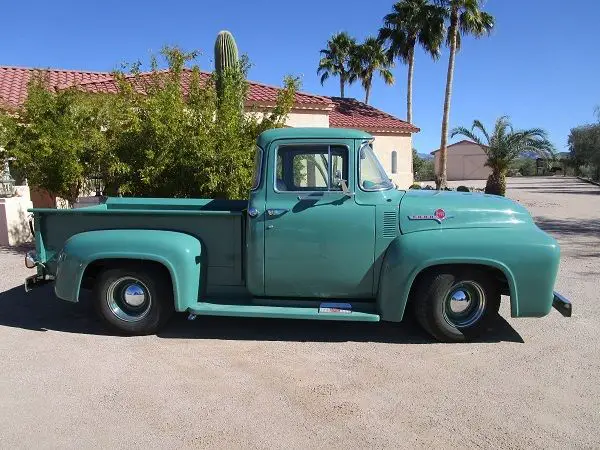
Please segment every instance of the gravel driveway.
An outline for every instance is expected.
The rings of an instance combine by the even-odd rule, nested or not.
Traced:
[[[600,446],[600,189],[572,178],[511,178],[507,195],[530,209],[540,226],[559,239],[563,253],[557,289],[574,302],[574,316],[568,320],[555,311],[544,319],[511,319],[507,302],[501,308],[504,319],[481,342],[455,345],[435,343],[411,321],[400,324],[361,324],[221,318],[200,318],[192,323],[179,316],[160,335],[135,338],[108,336],[86,302],[71,304],[55,299],[49,287],[24,295],[22,281],[29,272],[23,266],[23,250],[0,249],[0,448],[96,447],[135,448],[195,447],[232,448],[403,448],[426,447],[459,448],[591,448]]]

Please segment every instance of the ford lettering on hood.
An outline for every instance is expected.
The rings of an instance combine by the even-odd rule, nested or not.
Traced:
[[[463,228],[496,228],[533,225],[533,221],[528,211],[517,203],[503,197],[478,193],[424,190],[410,190],[403,196],[400,206],[400,228],[403,234],[419,231],[442,229]]]

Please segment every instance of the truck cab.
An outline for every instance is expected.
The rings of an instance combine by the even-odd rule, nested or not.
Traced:
[[[389,179],[375,154],[373,137],[360,130],[315,128],[267,130],[258,137],[254,154],[254,171],[248,200],[109,198],[100,205],[74,210],[34,209],[36,252],[27,255],[27,265],[38,269],[26,282],[26,289],[45,282],[54,282],[56,296],[68,301],[79,301],[81,289],[91,288],[97,312],[111,327],[125,334],[154,334],[174,312],[187,312],[190,318],[205,315],[353,321],[401,321],[410,303],[419,323],[437,340],[465,341],[481,333],[497,317],[502,293],[509,296],[512,317],[540,317],[548,314],[553,306],[566,316],[571,314],[571,304],[553,290],[559,262],[559,249],[555,240],[538,228],[525,208],[507,199],[473,192],[399,191]]]
[[[247,243],[248,288],[255,295],[274,297],[353,299],[369,299],[376,295],[378,278],[384,252],[390,240],[396,237],[398,208],[403,192],[396,190],[373,152],[371,136],[363,132],[331,129],[321,131],[318,138],[306,138],[306,131],[284,129],[265,132],[259,139],[256,151],[255,177],[248,204]],[[262,258],[264,263],[256,264]]]

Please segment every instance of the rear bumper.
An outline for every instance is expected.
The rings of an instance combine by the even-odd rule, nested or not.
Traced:
[[[25,279],[24,286],[26,292],[29,292],[35,288],[39,287],[45,284],[52,282],[55,279],[52,277],[47,275],[43,275],[36,274]]]
[[[572,306],[571,302],[560,294],[554,291],[552,306],[564,316],[567,317],[571,317],[572,313]]]

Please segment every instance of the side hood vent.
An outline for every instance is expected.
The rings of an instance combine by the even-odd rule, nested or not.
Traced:
[[[382,235],[386,238],[395,238],[398,233],[398,224],[397,211],[388,211],[383,213],[383,231]]]

